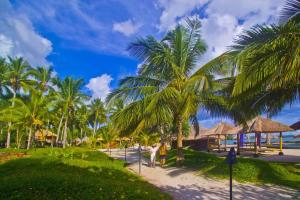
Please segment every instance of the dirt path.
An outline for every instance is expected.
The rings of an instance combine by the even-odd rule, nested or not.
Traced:
[[[200,175],[196,175],[195,172],[181,168],[162,168],[158,167],[154,168],[150,168],[146,166],[146,162],[144,159],[143,162],[141,174],[146,180],[172,195],[175,200],[210,200],[229,199],[229,185],[228,181],[210,179]],[[250,184],[243,184],[234,182],[233,195],[233,199],[252,200],[289,199],[300,199],[300,192],[289,188],[271,185],[258,186]],[[135,151],[127,152],[127,161],[130,162],[129,169],[137,173],[139,172],[138,155]],[[124,159],[124,151],[118,151],[116,150],[112,152],[111,156],[120,159]]]

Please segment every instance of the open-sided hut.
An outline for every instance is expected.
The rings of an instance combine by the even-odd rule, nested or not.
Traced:
[[[259,138],[260,140],[259,134],[264,133],[280,133],[279,137],[280,139],[280,150],[279,155],[283,155],[282,148],[282,132],[293,131],[293,129],[286,125],[276,121],[272,120],[268,118],[264,118],[260,116],[258,116],[252,120],[246,123],[248,125],[239,130],[239,133],[255,133],[255,153],[257,156],[258,151],[257,147],[258,143]]]
[[[234,128],[233,126],[227,123],[223,122],[221,122],[212,128],[206,131],[203,135],[207,137],[208,145],[208,151],[209,149],[209,140],[211,136],[216,136],[217,138],[217,144],[219,152],[221,151],[221,147],[220,149],[221,143],[221,136],[224,136],[225,140],[225,152],[226,150],[226,146],[227,140],[226,138],[229,133],[230,135],[229,131]]]

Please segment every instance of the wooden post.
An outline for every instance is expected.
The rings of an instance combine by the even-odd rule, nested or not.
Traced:
[[[258,157],[258,151],[257,144],[258,146],[257,139],[258,141],[257,133],[255,133],[255,152],[254,157]]]
[[[207,137],[207,152],[209,152],[209,134]]]
[[[240,136],[241,135],[237,134],[237,155],[240,155],[240,143],[239,145],[240,140]]]
[[[221,143],[220,145],[221,141],[220,134],[218,134],[218,153],[220,153],[221,152],[220,147]]]
[[[280,150],[279,155],[284,155],[282,149],[283,143],[282,132],[280,132],[280,137],[279,135],[280,139]]]
[[[227,150],[227,135],[225,135],[225,153]]]

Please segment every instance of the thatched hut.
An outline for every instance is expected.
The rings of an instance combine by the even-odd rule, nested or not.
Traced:
[[[276,121],[272,120],[268,118],[264,118],[260,116],[258,116],[252,120],[248,121],[246,126],[240,127],[240,129],[238,131],[239,134],[244,133],[255,133],[255,155],[259,154],[258,153],[257,145],[258,145],[260,138],[260,134],[263,133],[280,133],[279,137],[280,141],[280,150],[279,155],[283,155],[282,148],[282,132],[293,131],[293,129],[286,125]]]
[[[210,148],[214,148],[215,144],[216,143],[210,144],[209,138],[212,136],[216,136],[217,138],[217,144],[218,150],[220,153],[221,149],[221,142],[222,136],[225,140],[225,152],[226,150],[227,141],[226,136],[230,134],[229,131],[234,128],[233,126],[227,123],[223,122],[221,122],[212,128],[206,131],[203,135],[207,137],[208,145],[208,151]]]

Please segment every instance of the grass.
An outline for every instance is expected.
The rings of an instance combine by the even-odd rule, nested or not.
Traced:
[[[12,200],[13,199],[108,199],[171,199],[171,197],[150,184],[144,181],[140,178],[129,172],[123,167],[124,163],[121,161],[112,159],[102,153],[80,148],[73,148],[65,150],[46,148],[42,149],[32,150],[27,152],[28,157],[18,158],[11,156],[12,160],[7,161],[0,163],[0,199]]]
[[[268,162],[256,159],[246,158],[238,158],[236,163],[233,167],[233,178],[240,182],[267,183],[291,187],[291,188],[300,189],[300,169],[296,168],[294,164],[284,164]],[[225,179],[229,178],[229,171],[228,166],[224,159],[208,153],[195,151],[188,149],[184,150],[185,155],[185,159],[183,165],[185,167],[198,170],[200,174],[211,177]],[[168,152],[167,162],[167,166],[176,166],[176,150],[172,150]]]

